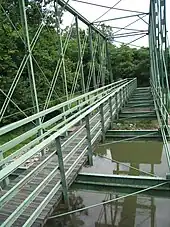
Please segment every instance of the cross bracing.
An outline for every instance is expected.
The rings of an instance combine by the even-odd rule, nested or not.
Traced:
[[[3,31],[8,38],[8,32],[12,34],[12,42],[5,43],[10,49],[10,57],[14,60],[9,73],[2,69],[2,85],[1,90],[2,104],[0,108],[1,136],[8,135],[12,132],[21,128],[25,130],[1,144],[0,151],[0,176],[2,188],[2,194],[0,200],[0,212],[4,213],[13,200],[17,200],[17,205],[10,210],[10,214],[3,216],[2,226],[12,226],[22,220],[24,226],[30,226],[37,221],[42,222],[48,218],[43,208],[48,206],[51,211],[55,203],[54,196],[61,199],[62,189],[65,202],[68,203],[68,189],[81,166],[88,160],[89,165],[93,164],[92,156],[95,145],[100,140],[104,142],[106,131],[111,127],[114,119],[118,117],[119,112],[137,87],[137,78],[131,78],[115,81],[114,72],[112,71],[109,47],[114,43],[122,43],[122,38],[129,37],[125,45],[136,46],[136,41],[148,36],[150,56],[150,85],[155,109],[154,113],[146,113],[146,117],[155,116],[155,110],[167,158],[168,168],[170,168],[170,153],[168,141],[169,133],[169,105],[170,101],[169,82],[169,48],[166,23],[166,2],[162,0],[154,0],[150,2],[150,10],[146,12],[119,7],[121,0],[116,2],[111,6],[102,5],[83,1],[65,1],[61,0],[45,2],[29,2],[21,0],[14,4],[7,3],[2,1],[0,5],[2,21],[4,22]],[[103,13],[90,21],[71,6],[73,2],[105,8]],[[15,186],[10,181],[10,176],[26,163],[34,157],[38,157],[38,161],[17,180]],[[154,179],[158,176],[153,175],[148,188],[142,189],[146,191],[163,185],[162,190],[167,190],[167,182],[169,178],[169,170],[163,178]],[[73,16],[69,27],[62,27],[62,19],[65,12]],[[74,61],[72,62],[67,59],[70,50],[68,46],[72,43],[73,36],[77,38],[72,50]],[[107,17],[112,10],[122,11],[129,14],[118,17]],[[4,79],[7,74],[11,74],[10,83],[6,84]],[[136,28],[132,26],[140,21],[145,27]],[[56,144],[50,155],[47,151],[52,143]],[[127,20],[126,24],[116,25],[117,21]],[[130,177],[125,184],[130,184],[134,179]],[[43,177],[35,182],[34,178],[38,177],[37,173]],[[27,106],[24,102],[25,96],[29,97]],[[144,181],[138,179],[134,180],[142,185]],[[11,105],[15,106],[15,111],[11,112]],[[11,123],[7,124],[5,119],[11,119]],[[16,102],[17,96],[20,96],[20,102]],[[18,52],[20,46],[23,47],[21,53]],[[86,29],[81,30],[82,22]],[[109,35],[106,31],[106,27],[110,29]],[[41,56],[39,51],[43,51],[43,60]],[[20,120],[15,120],[19,114]],[[35,27],[30,27],[33,22]],[[4,60],[7,55],[2,55]],[[73,127],[78,127],[74,132]],[[19,201],[21,193],[23,197]],[[159,185],[159,181],[164,182]],[[74,133],[70,134],[71,129]],[[122,111],[120,115],[124,116]],[[41,85],[41,89],[37,89]],[[23,219],[27,213],[27,217]]]

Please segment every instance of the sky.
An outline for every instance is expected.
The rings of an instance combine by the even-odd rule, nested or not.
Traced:
[[[120,2],[115,7],[120,8],[134,10],[142,12],[149,12],[149,8],[150,0],[117,0],[81,0],[88,2],[112,7],[112,6],[118,2]],[[95,21],[98,18],[109,9],[93,6],[81,3],[70,0],[69,4],[74,8],[81,14],[91,22]],[[98,20],[103,20],[120,17],[137,14],[135,13],[119,11],[114,9],[112,9],[105,15]],[[107,25],[113,26],[116,27],[123,27],[130,23],[134,21],[139,18],[136,15],[135,17],[117,20],[110,21],[108,22],[103,22]],[[129,28],[134,29],[147,30],[148,26],[144,21],[140,20],[139,21],[128,27]],[[146,36],[132,43],[135,45],[140,46],[148,46],[148,36]],[[133,37],[120,38],[116,39],[116,41],[125,42],[123,43],[128,43],[141,36],[131,36]],[[64,19],[64,26],[70,24],[73,18],[72,14],[66,13],[65,12]],[[170,13],[168,14],[167,12],[167,30],[170,31]],[[167,9],[169,8],[170,10],[170,0],[167,0]],[[84,24],[80,22],[79,26],[83,28],[87,28]],[[148,16],[146,16],[143,18],[147,23],[148,21]],[[128,31],[123,30],[118,33],[120,33],[130,32]],[[113,29],[113,31],[117,31],[117,29]],[[169,37],[170,39],[170,34]]]

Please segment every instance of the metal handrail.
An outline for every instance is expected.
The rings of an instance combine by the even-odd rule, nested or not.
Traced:
[[[14,171],[21,165],[30,158],[32,157],[43,149],[49,144],[57,137],[61,135],[67,131],[68,129],[72,127],[84,118],[85,118],[85,116],[89,114],[97,108],[103,103],[107,101],[109,98],[110,97],[114,96],[115,93],[120,90],[125,86],[127,86],[135,82],[136,79],[132,79],[134,80],[128,82],[124,85],[123,85],[118,88],[113,92],[112,93],[107,95],[107,96],[84,112],[81,115],[74,119],[66,125],[60,129],[52,135],[47,138],[24,154],[16,160],[15,161],[14,163],[11,163],[7,166],[3,168],[0,172],[0,179],[2,180],[4,179]]]

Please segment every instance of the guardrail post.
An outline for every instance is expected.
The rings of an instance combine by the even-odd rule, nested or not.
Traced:
[[[121,108],[123,105],[123,89],[121,87],[120,91],[121,101]]]
[[[89,113],[85,118],[86,126],[85,124],[87,134],[87,138],[88,148],[88,161],[89,165],[93,165],[93,156],[92,158],[93,154],[91,140],[90,124],[89,117]]]
[[[63,195],[65,204],[67,205],[69,204],[68,191],[66,179],[64,167],[63,157],[62,156],[62,151],[61,146],[60,137],[57,137],[55,140],[57,149],[56,153],[58,157],[59,169],[61,178],[61,182],[63,191]]]
[[[102,142],[106,141],[105,140],[105,132],[104,119],[104,115],[103,106],[103,102],[100,106],[100,111],[101,121],[101,125],[102,129],[101,127],[102,133]]]
[[[80,108],[81,102],[81,100],[78,100],[77,103],[79,112],[80,110],[81,112],[81,106]],[[83,123],[82,119],[80,122],[80,125],[84,124]]]
[[[127,100],[128,102],[129,96],[129,85],[128,85],[126,90]]]
[[[2,185],[0,185],[1,186],[4,188],[5,187],[9,184],[9,178],[8,177],[6,178],[2,181]],[[0,160],[4,159],[3,158],[3,154],[1,150],[0,151]],[[2,165],[1,167],[0,165],[0,170],[2,170],[4,165]]]
[[[123,101],[123,107],[124,107],[126,102],[126,98],[125,87],[122,88]]]
[[[115,110],[116,108],[115,113],[116,119],[118,119],[119,106],[118,99],[118,93],[116,91],[115,96]]]
[[[119,95],[119,109],[121,109],[122,101],[122,99],[121,88],[118,93]]]
[[[112,97],[110,97],[109,100],[110,116],[110,126],[111,130],[113,127],[113,116],[112,109],[113,111],[112,106]]]
[[[64,123],[66,120],[66,115],[64,114],[63,119]],[[63,113],[67,112],[66,111],[65,106],[63,106]],[[68,132],[66,130],[65,135],[66,136],[68,136]],[[69,106],[69,108],[70,108],[70,107]],[[66,124],[65,123],[65,125],[66,125]]]
[[[125,94],[126,104],[128,100],[128,86],[129,85],[125,86]]]

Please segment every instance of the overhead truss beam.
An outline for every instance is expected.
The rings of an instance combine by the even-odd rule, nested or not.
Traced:
[[[120,8],[107,6],[106,5],[102,5],[89,2],[87,2],[79,0],[71,0],[73,1],[86,4],[95,6],[104,8],[116,10],[121,11],[130,12],[135,13],[139,13],[148,14],[145,12],[137,11],[133,10]]]

